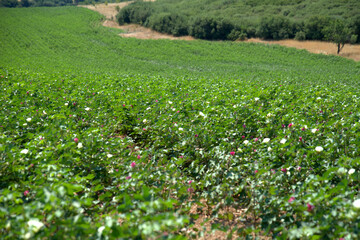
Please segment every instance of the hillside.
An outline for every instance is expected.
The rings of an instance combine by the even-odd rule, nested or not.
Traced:
[[[248,0],[197,0],[193,1],[185,0],[159,0],[155,2],[147,2],[137,1],[121,10],[118,16],[119,23],[137,23],[161,32],[168,33],[179,36],[188,35],[198,38],[212,40],[232,40],[256,37],[275,40],[293,38],[300,40],[328,40],[327,31],[334,28],[333,24],[337,21],[346,26],[346,34],[351,42],[360,42],[360,38],[355,37],[360,34],[360,2],[356,0],[347,1],[339,0],[299,0],[285,1],[281,0],[275,1],[262,0],[258,1]]]
[[[142,40],[118,37],[119,30],[102,27],[103,16],[88,9],[75,7],[52,8],[0,9],[0,236],[4,239],[205,239],[357,239],[360,220],[360,196],[358,190],[360,178],[360,63],[339,57],[312,54],[308,52],[271,45],[227,42],[164,40]]]

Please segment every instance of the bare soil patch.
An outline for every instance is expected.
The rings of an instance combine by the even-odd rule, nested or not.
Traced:
[[[288,47],[293,47],[299,49],[303,49],[307,50],[312,53],[329,55],[329,54],[333,55],[337,55],[337,48],[334,43],[318,41],[299,41],[288,39],[290,40],[267,41],[255,38],[246,40],[246,42],[258,43],[269,44],[276,44]],[[340,56],[352,59],[356,61],[360,61],[360,45],[356,45],[346,44],[342,50],[339,55]]]
[[[120,9],[132,3],[132,1],[130,1],[128,2],[115,3],[103,4],[89,5],[79,5],[80,7],[84,7],[94,11],[96,11],[105,16],[107,20],[116,20],[117,11],[116,10],[116,6],[119,6]],[[118,25],[115,21],[114,23],[117,25]]]

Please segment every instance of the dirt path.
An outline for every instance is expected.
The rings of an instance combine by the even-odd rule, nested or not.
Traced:
[[[165,34],[160,33],[144,27],[135,24],[131,24],[120,26],[118,24],[115,17],[117,13],[116,6],[122,8],[133,2],[129,1],[129,2],[103,4],[89,5],[83,5],[80,7],[85,7],[92,10],[97,11],[102,14],[106,17],[106,21],[104,21],[103,26],[121,29],[126,32],[118,35],[125,37],[132,37],[140,39],[160,39],[183,40],[194,40],[194,38],[190,36],[176,37],[171,35]],[[331,54],[336,55],[337,47],[333,43],[317,41],[302,41],[290,40],[270,41],[266,41],[252,38],[245,41],[248,42],[268,44],[276,44],[288,47],[293,47],[299,49],[305,49],[312,53],[323,54]],[[358,61],[360,61],[360,45],[354,45],[346,44],[340,54],[340,56]],[[155,1],[153,0],[147,0],[150,1]]]

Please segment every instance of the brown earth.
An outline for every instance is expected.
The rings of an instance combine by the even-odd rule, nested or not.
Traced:
[[[329,55],[330,54],[337,55],[337,47],[334,43],[317,41],[298,41],[289,39],[287,40],[271,41],[267,41],[259,39],[253,39],[255,38],[246,40],[246,42],[258,43],[269,44],[276,44],[288,47],[291,47],[299,49],[305,49],[313,53]],[[346,44],[340,53],[339,56],[352,59],[356,61],[360,61],[360,45],[356,45]]]
[[[92,10],[96,11],[104,15],[106,19],[103,24],[105,26],[124,30],[126,32],[118,34],[123,37],[132,37],[140,39],[160,39],[183,40],[194,40],[194,38],[190,36],[176,37],[171,35],[160,33],[136,24],[130,24],[119,26],[116,20],[116,13],[117,15],[116,6],[122,8],[133,2],[131,1],[127,2],[117,3],[102,4],[90,5],[83,5],[80,7],[85,7]],[[252,38],[245,41],[246,42],[269,44],[276,44],[288,47],[293,47],[299,49],[305,49],[312,53],[323,54],[329,55],[327,54],[337,55],[337,46],[333,43],[317,41],[302,41],[290,40],[268,41]],[[358,61],[360,61],[360,45],[354,45],[346,44],[342,50],[339,55],[340,56]],[[153,0],[147,0],[150,1],[155,1]]]

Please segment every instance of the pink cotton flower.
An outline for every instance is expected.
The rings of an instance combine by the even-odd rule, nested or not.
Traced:
[[[195,134],[195,137],[198,137],[198,134]]]
[[[27,196],[29,193],[29,192],[27,189],[26,192],[25,190],[23,194],[25,195],[23,196]]]
[[[299,141],[302,142],[303,138],[301,137],[299,137]]]
[[[281,168],[281,171],[285,173],[287,172],[287,169],[285,168]]]
[[[287,126],[290,128],[294,125],[291,123]]]
[[[143,128],[143,131],[146,131],[146,128]]]
[[[183,158],[183,156],[179,156],[179,158]]]
[[[131,176],[127,176],[126,178],[127,180],[131,179]]]
[[[188,184],[190,184],[194,181],[190,180],[189,179]]]
[[[246,136],[242,136],[242,139],[246,138],[244,137]]]
[[[141,156],[139,155],[138,154],[137,159],[141,159]]]
[[[243,128],[246,128],[246,125],[244,123]]]
[[[78,143],[79,139],[78,138],[74,138],[74,142],[77,143]]]
[[[314,210],[315,206],[308,203],[307,204],[307,210],[308,212],[312,212]]]
[[[233,150],[231,153],[230,151],[230,155],[233,155],[231,156],[235,155],[235,153]]]
[[[291,198],[287,201],[290,203],[294,201],[295,199],[295,197],[289,197]]]
[[[190,187],[191,188],[186,189],[188,190],[186,191],[191,193],[194,192],[194,189]]]
[[[127,105],[123,104],[123,108],[124,107]]]
[[[136,163],[134,162],[133,163],[132,161],[131,166],[133,169],[136,165]]]
[[[258,173],[258,170],[253,171],[256,173],[254,174]]]
[[[259,139],[260,138],[255,138],[254,140],[256,143]]]

